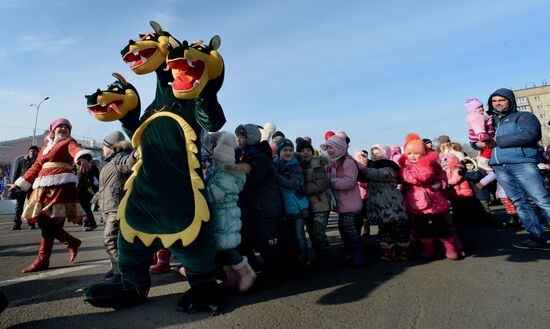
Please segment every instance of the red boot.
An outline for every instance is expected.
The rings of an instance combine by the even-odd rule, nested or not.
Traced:
[[[445,254],[446,258],[452,260],[456,260],[460,259],[459,253],[457,251],[455,244],[454,238],[452,237],[450,238],[440,238],[440,240],[443,244],[445,250]]]
[[[433,239],[429,238],[431,239],[420,239],[421,242],[423,246],[423,250],[420,254],[421,257],[426,258],[432,258],[436,256],[436,252]]]
[[[170,266],[170,261],[171,253],[168,249],[163,248],[158,251],[156,255],[157,257],[157,263],[154,265],[150,267],[150,273],[153,274],[159,274],[164,273],[170,271],[171,267]]]
[[[21,271],[23,273],[34,272],[43,270],[48,269],[49,265],[49,260],[53,247],[54,240],[47,240],[41,237],[41,243],[37,259],[29,266]]]
[[[76,257],[78,252],[78,248],[79,248],[81,244],[81,240],[78,239],[71,235],[63,229],[62,228],[56,236],[57,239],[61,242],[66,245],[69,252],[69,262],[73,262]]]

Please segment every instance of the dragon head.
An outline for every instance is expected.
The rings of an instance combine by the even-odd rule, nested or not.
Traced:
[[[159,24],[150,20],[150,24],[153,28],[155,32],[140,35],[140,39],[138,41],[130,40],[128,44],[121,52],[124,62],[131,64],[130,68],[135,73],[139,75],[147,74],[153,72],[165,64],[169,51],[181,44],[167,32],[162,30]]]
[[[113,73],[113,75],[117,80],[108,86],[106,90],[97,89],[95,93],[85,96],[87,100],[87,108],[97,120],[106,122],[120,119],[124,117],[131,111],[137,110],[139,112],[140,101],[139,96],[134,86],[129,83],[118,73]]]
[[[181,45],[172,49],[168,54],[167,65],[171,70],[174,80],[172,84],[172,89],[175,97],[179,99],[192,99],[202,94],[207,93],[213,95],[217,93],[223,84],[224,72],[224,63],[222,57],[217,51],[221,43],[220,37],[216,35],[210,41],[208,45],[204,44],[202,40],[196,41],[190,44],[184,40]]]

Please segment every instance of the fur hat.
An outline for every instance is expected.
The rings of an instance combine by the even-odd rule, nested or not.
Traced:
[[[406,138],[406,142],[404,146],[404,152],[405,154],[418,153],[425,155],[426,153],[425,145],[417,134],[411,133],[412,134],[408,134]]]
[[[467,112],[473,112],[478,108],[483,106],[482,102],[476,98],[466,98],[464,101],[464,105]]]
[[[390,160],[391,158],[391,149],[389,145],[385,144],[375,144],[371,146],[371,149],[377,148],[376,149],[380,150],[380,151],[386,160]],[[372,154],[372,151],[371,152]]]
[[[286,138],[280,138],[276,145],[276,150],[277,156],[280,156],[280,153],[283,148],[287,146],[289,146],[293,149],[294,149],[294,145],[291,140],[290,140]]]
[[[115,131],[111,133],[104,137],[103,144],[105,146],[109,148],[112,148],[114,144],[125,140],[125,137],[123,133],[119,131]]]
[[[343,137],[336,135],[334,135],[327,140],[326,145],[334,148],[336,152],[335,151],[335,155],[333,159],[338,159],[345,155],[347,151],[349,146],[348,145]]]
[[[261,134],[261,138],[262,142],[264,140],[269,142],[271,139],[273,135],[276,130],[276,125],[272,123],[268,122],[264,124],[262,128],[260,128]]]
[[[304,138],[303,138],[296,142],[296,151],[299,152],[303,151],[303,149],[307,148],[311,150],[312,153],[314,153],[314,150],[310,142],[308,141]]]
[[[217,144],[213,151],[212,158],[224,164],[235,164],[235,150],[237,147],[237,141],[235,135],[226,132],[222,133],[217,142]]]
[[[62,118],[58,118],[51,123],[49,127],[50,128],[50,132],[53,132],[59,125],[64,124],[68,126],[70,131],[72,131],[72,126],[68,119]]]
[[[246,144],[249,146],[253,145],[261,141],[261,135],[260,131],[259,126],[258,126],[254,124],[242,124],[237,127],[235,131],[235,135],[239,136],[240,135],[244,136],[246,139]]]

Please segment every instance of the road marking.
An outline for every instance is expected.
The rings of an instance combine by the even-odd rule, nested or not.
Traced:
[[[3,281],[0,282],[0,288],[25,282],[41,279],[46,279],[52,277],[69,273],[88,269],[101,266],[111,261],[107,258],[106,260],[96,261],[88,263],[84,265],[77,265],[66,268],[56,270],[52,270],[39,273],[14,279]]]

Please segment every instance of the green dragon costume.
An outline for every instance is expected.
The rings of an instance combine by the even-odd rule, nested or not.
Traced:
[[[157,84],[155,97],[140,119],[140,104],[138,92],[120,74],[113,74],[118,79],[104,91],[98,89],[94,94],[87,96],[88,108],[99,121],[119,120],[124,130],[131,138],[137,160],[131,176],[125,184],[126,193],[116,214],[120,222],[119,247],[119,266],[122,276],[122,283],[94,283],[85,289],[86,301],[95,306],[118,308],[132,305],[145,301],[150,285],[149,267],[152,256],[162,247],[168,248],[185,267],[191,288],[177,304],[189,313],[206,310],[216,315],[219,311],[217,286],[213,278],[215,250],[212,224],[204,192],[205,186],[199,161],[200,139],[200,130],[217,131],[225,124],[225,117],[216,95],[224,81],[224,62],[217,50],[220,45],[220,38],[215,35],[207,46],[201,41],[190,43],[184,41],[180,43],[156,23],[150,22],[155,32],[140,36],[140,41],[131,41],[121,52],[124,61],[131,64],[131,70],[137,74],[157,73]]]

